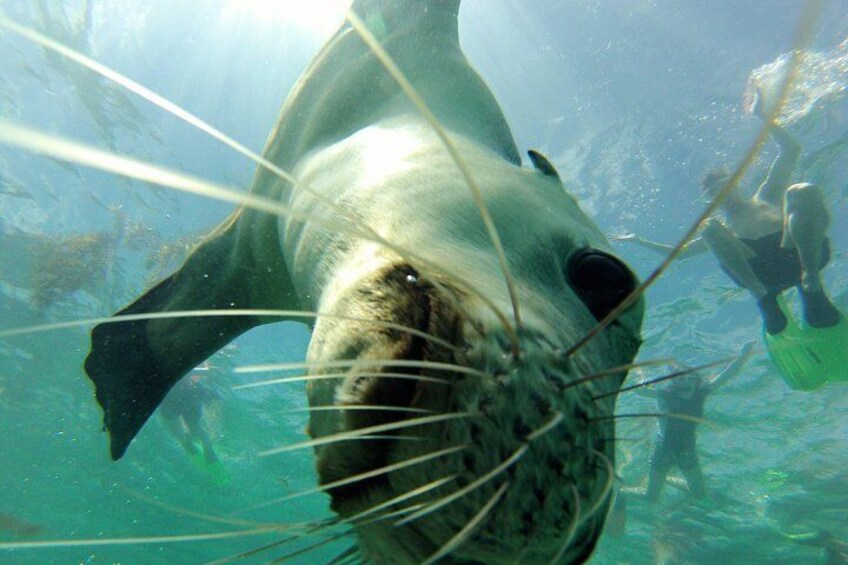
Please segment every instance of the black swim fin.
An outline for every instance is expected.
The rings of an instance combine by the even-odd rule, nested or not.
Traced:
[[[113,459],[120,459],[129,444],[175,383],[194,367],[246,330],[269,320],[251,316],[226,317],[182,317],[101,323],[91,332],[91,350],[85,362],[85,370],[95,385],[97,399],[104,411],[104,424],[110,435],[110,451]],[[261,269],[252,268],[255,261],[248,244],[238,241],[236,215],[218,229],[188,257],[182,268],[147,292],[117,315],[186,311],[255,308],[279,308],[287,306],[272,297],[270,291],[257,289],[284,289],[288,282],[288,272],[280,256],[265,257]],[[271,249],[280,249],[276,238]]]

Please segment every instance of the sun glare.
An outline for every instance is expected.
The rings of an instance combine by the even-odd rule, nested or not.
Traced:
[[[327,35],[336,29],[342,20],[352,0],[227,0],[224,9],[224,21],[232,19],[250,19],[253,26],[276,26],[282,24],[299,28],[310,33],[323,36]]]

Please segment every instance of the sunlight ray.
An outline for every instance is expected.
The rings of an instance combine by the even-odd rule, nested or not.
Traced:
[[[410,251],[385,240],[342,206],[305,186],[300,187],[346,219],[349,225],[343,226],[288,212],[279,203],[238,192],[140,161],[125,158],[93,148],[0,120],[0,132],[7,126],[20,129],[13,137],[1,142],[56,158],[171,188],[194,193],[282,216],[308,220],[382,245],[409,261],[417,263],[436,274],[444,274],[484,302],[510,331],[511,329],[505,316],[494,302],[463,278]],[[64,56],[114,82],[202,131],[289,182],[296,184],[296,179],[272,163],[179,106],[121,74],[52,39],[9,20],[0,13],[0,26]],[[145,171],[159,180],[182,178],[189,182],[183,187],[164,184],[145,177],[134,176],[131,171],[140,174]],[[97,155],[115,158],[106,160],[110,165],[124,164],[121,170],[97,166]],[[64,156],[55,152],[61,150],[68,154]],[[263,208],[271,202],[273,209]]]
[[[123,156],[58,136],[44,133],[35,129],[20,125],[5,119],[0,119],[0,143],[12,146],[32,152],[46,155],[56,159],[80,165],[176,190],[246,207],[279,216],[289,215],[289,208],[273,200],[200,179],[177,171],[132,158]],[[299,219],[309,219],[296,214]]]
[[[210,136],[292,184],[296,183],[295,179],[276,165],[245,146],[185,109],[124,75],[90,58],[85,55],[31,29],[24,27],[0,15],[0,26],[29,40],[44,48],[49,49],[83,66],[146,100]]]

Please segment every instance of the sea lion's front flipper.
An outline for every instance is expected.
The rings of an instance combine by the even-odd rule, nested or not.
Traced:
[[[189,371],[217,350],[245,331],[268,320],[253,316],[210,316],[206,317],[179,317],[103,323],[96,326],[91,333],[91,351],[85,362],[85,370],[95,385],[97,399],[104,411],[104,424],[110,435],[110,447],[113,460],[121,457],[134,437],[174,384]],[[260,262],[253,251],[258,247],[251,237],[240,237],[237,216],[233,216],[206,239],[187,259],[182,268],[147,292],[117,315],[124,315],[202,310],[291,307],[274,296],[285,296],[289,273],[278,251],[280,243],[276,239],[262,246],[261,268],[252,268]]]

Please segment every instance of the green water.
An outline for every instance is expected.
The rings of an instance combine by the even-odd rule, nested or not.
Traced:
[[[233,390],[260,377],[234,372],[241,365],[302,360],[309,337],[305,327],[288,323],[251,332],[214,357],[210,383],[220,398],[207,404],[203,418],[225,471],[214,471],[194,461],[155,414],[120,462],[111,462],[100,410],[81,367],[89,347],[87,325],[0,340],[0,564],[139,564],[204,563],[270,546],[237,562],[261,563],[288,556],[293,563],[326,563],[355,543],[343,530],[315,530],[316,522],[332,517],[324,494],[272,502],[316,486],[310,450],[262,457],[264,451],[305,439],[305,397],[303,384]],[[551,157],[569,188],[609,234],[633,232],[665,241],[676,241],[701,209],[694,184],[707,165],[739,163],[759,129],[741,110],[740,99],[751,71],[776,60],[794,44],[800,3],[771,0],[749,5],[723,1],[587,3],[546,1],[535,4],[483,0],[464,4],[460,30],[467,53],[500,98],[522,148],[536,147]],[[642,359],[672,358],[689,367],[729,357],[751,340],[757,343],[752,359],[735,379],[709,397],[697,444],[710,495],[693,501],[674,472],[659,502],[650,506],[643,497],[656,418],[621,419],[618,428],[617,476],[628,505],[623,535],[602,535],[592,563],[822,563],[824,550],[798,542],[823,530],[848,543],[848,384],[829,384],[811,393],[789,391],[765,354],[755,307],[706,257],[676,264],[649,293]],[[0,329],[107,316],[176,267],[199,236],[227,216],[231,208],[4,147],[0,149]],[[82,43],[89,53],[212,121],[252,147],[261,147],[285,93],[334,27],[234,15],[235,3],[131,2],[96,3],[93,27]],[[249,184],[254,165],[113,85],[6,32],[0,35],[0,117],[234,186]],[[806,144],[799,175],[822,184],[830,208],[834,256],[823,278],[840,307],[848,311],[847,117],[838,71],[808,80],[806,92],[824,92],[834,100],[799,101],[793,130]],[[81,24],[85,3],[0,0],[0,9],[10,18],[56,36]],[[848,16],[843,1],[827,2],[812,44],[826,54],[843,42]],[[655,413],[656,400],[635,390],[619,397],[618,414]],[[617,249],[643,277],[657,264],[657,258],[624,244]],[[767,168],[774,151],[768,144],[745,182],[749,188]],[[337,7],[315,4],[329,12],[314,17],[340,19]],[[628,384],[663,372],[631,374]]]

